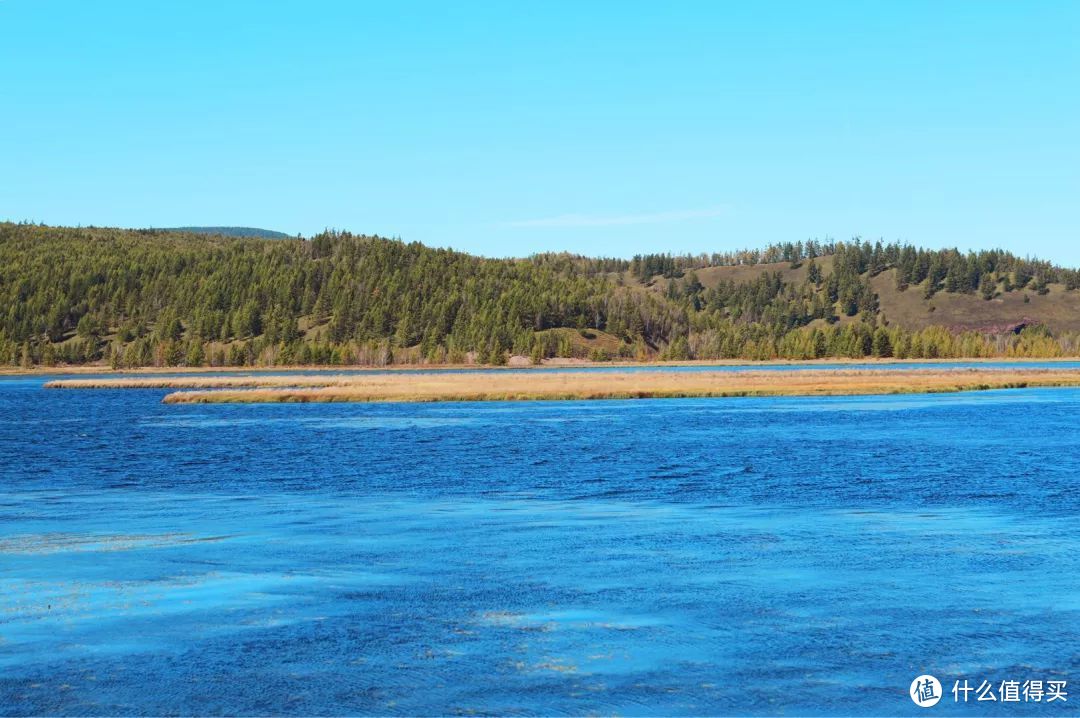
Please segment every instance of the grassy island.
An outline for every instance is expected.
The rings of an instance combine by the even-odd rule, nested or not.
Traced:
[[[150,377],[60,380],[46,384],[51,388],[172,388],[183,390],[165,395],[165,403],[386,402],[554,400],[762,396],[802,396],[934,393],[1011,388],[1080,386],[1080,371],[1063,369],[934,368],[930,369],[855,370],[642,372],[583,372],[470,373],[343,375],[289,375]]]

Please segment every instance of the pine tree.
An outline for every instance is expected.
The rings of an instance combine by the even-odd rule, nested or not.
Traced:
[[[883,328],[879,327],[874,331],[872,350],[873,355],[879,357],[891,357],[893,353],[891,341],[888,332]]]

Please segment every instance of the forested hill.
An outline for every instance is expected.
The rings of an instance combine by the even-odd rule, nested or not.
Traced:
[[[877,243],[792,243],[761,250],[696,256],[651,255],[625,260],[550,254],[515,260],[497,260],[376,237],[327,232],[308,240],[236,238],[160,230],[77,229],[0,223],[0,364],[19,365],[102,362],[115,366],[435,363],[473,361],[499,364],[511,358],[672,359],[864,357],[1048,356],[1075,355],[1080,344],[1080,272],[994,250],[967,254]]]

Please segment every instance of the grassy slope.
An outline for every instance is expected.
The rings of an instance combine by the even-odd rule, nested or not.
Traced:
[[[911,287],[900,293],[895,287],[894,270],[889,270],[871,280],[874,291],[878,293],[882,312],[888,320],[907,328],[921,328],[931,324],[945,325],[951,328],[988,330],[1028,320],[1045,324],[1053,331],[1080,331],[1080,292],[1067,292],[1062,285],[1049,285],[1050,292],[1042,296],[1030,290],[1012,291],[987,300],[976,294],[952,294],[938,291],[930,300],[924,299],[924,287]]]
[[[954,330],[1000,331],[1009,326],[1025,321],[1044,324],[1054,331],[1080,331],[1080,292],[1067,292],[1062,285],[1051,284],[1049,293],[1042,296],[1030,290],[1001,293],[992,300],[984,300],[979,294],[956,294],[939,291],[930,300],[924,299],[924,286],[912,286],[901,292],[895,287],[895,270],[890,269],[870,279],[871,285],[878,295],[882,315],[890,323],[909,329],[920,329],[933,325],[942,325]],[[762,273],[780,271],[785,282],[801,282],[806,279],[807,265],[805,261],[796,269],[788,263],[711,267],[695,270],[699,280],[705,287],[712,288],[722,281],[744,282],[753,280]],[[815,260],[826,276],[832,271],[832,257],[822,257]],[[657,276],[648,287],[654,291],[663,293],[669,281]],[[623,276],[628,285],[634,283],[633,277]]]
[[[733,281],[737,283],[752,281],[763,273],[780,271],[785,282],[801,282],[806,279],[807,267],[805,262],[794,268],[787,262],[750,265],[705,267],[694,271],[702,285],[709,289],[716,287],[722,281]],[[657,275],[647,285],[652,291],[663,293],[671,281]],[[832,270],[833,258],[829,256],[815,259],[823,274],[828,275]],[[643,286],[628,272],[623,272],[622,279],[629,286]]]
[[[803,262],[796,268],[792,268],[791,264],[786,262],[754,265],[709,267],[695,271],[699,280],[706,288],[713,288],[721,281],[734,281],[738,283],[752,281],[763,273],[780,271],[785,282],[801,282],[805,280],[807,275],[807,262]],[[815,262],[820,268],[824,276],[832,272],[833,258],[829,256],[816,258]]]

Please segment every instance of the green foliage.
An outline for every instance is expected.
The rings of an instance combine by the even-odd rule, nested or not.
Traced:
[[[829,356],[976,356],[1073,350],[1068,338],[976,339],[943,331],[910,334],[880,327],[878,299],[869,281],[876,274],[895,267],[897,287],[922,285],[927,298],[940,291],[995,296],[999,283],[1043,294],[1056,282],[1069,290],[1080,288],[1080,273],[997,251],[962,254],[955,250],[928,251],[898,244],[805,242],[713,255],[646,255],[627,260],[548,253],[518,260],[494,260],[377,237],[327,231],[309,240],[232,238],[165,231],[51,227],[0,223],[0,363],[11,365],[107,363],[113,366],[231,366],[313,364],[459,363],[471,356],[484,363],[504,364],[512,354],[530,356],[535,363],[551,357],[711,359],[819,358]],[[696,271],[708,266],[773,264],[806,262],[806,279],[794,282],[767,266],[752,279],[704,285]],[[826,274],[822,257],[831,257],[832,270]],[[595,347],[599,331],[610,335]]]
[[[891,339],[888,332],[883,328],[878,328],[874,333],[872,347],[872,352],[875,357],[890,357],[893,355]]]

